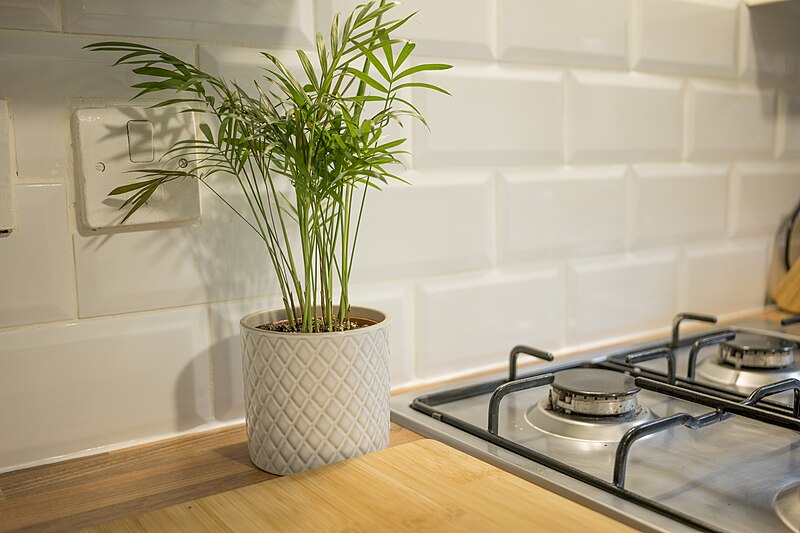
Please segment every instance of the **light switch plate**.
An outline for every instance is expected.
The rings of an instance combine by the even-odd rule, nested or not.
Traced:
[[[13,131],[11,125],[11,117],[8,100],[0,100],[0,234],[5,234],[15,230],[15,219],[12,177],[15,173],[15,164],[13,138]]]
[[[196,221],[200,216],[199,183],[194,179],[182,179],[165,184],[135,213],[122,224],[128,208],[119,209],[128,196],[124,195],[109,197],[109,192],[119,186],[135,182],[140,175],[137,170],[160,168],[178,170],[179,161],[162,162],[161,158],[177,141],[195,138],[194,114],[179,112],[187,106],[168,106],[157,108],[130,106],[111,107],[78,109],[74,115],[75,146],[78,174],[79,194],[81,201],[82,225],[93,230],[120,227],[150,226],[154,224]],[[192,170],[192,163],[185,161],[180,170]]]

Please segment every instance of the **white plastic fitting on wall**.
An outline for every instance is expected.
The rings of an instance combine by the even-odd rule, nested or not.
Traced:
[[[149,226],[160,223],[191,222],[200,218],[199,186],[195,179],[176,180],[161,187],[147,202],[123,224],[127,208],[120,209],[127,195],[109,197],[109,192],[115,188],[135,181],[139,175],[138,170],[161,168],[164,163],[161,158],[177,141],[192,138],[194,134],[194,119],[192,113],[180,113],[187,106],[170,106],[155,108],[131,106],[116,106],[112,107],[78,109],[74,115],[75,151],[82,224],[92,230],[125,226]],[[166,163],[168,169],[191,170],[191,161],[173,160]]]
[[[14,200],[12,182],[12,176],[15,172],[15,167],[13,143],[13,134],[11,126],[11,115],[8,100],[0,100],[0,234],[5,234],[15,230]]]

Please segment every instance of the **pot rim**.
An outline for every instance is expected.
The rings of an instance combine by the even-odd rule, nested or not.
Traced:
[[[351,316],[355,315],[356,318],[365,318],[372,320],[368,317],[358,316],[357,311],[363,310],[371,314],[383,315],[383,319],[374,324],[356,329],[344,331],[309,333],[286,332],[265,330],[252,326],[247,323],[251,319],[256,316],[271,313],[285,313],[284,308],[275,308],[259,310],[248,314],[241,318],[240,323],[241,330],[246,330],[250,333],[286,336],[295,338],[308,336],[313,338],[350,336],[361,334],[376,328],[387,325],[391,322],[391,318],[388,312],[378,309],[361,306],[351,306]]]

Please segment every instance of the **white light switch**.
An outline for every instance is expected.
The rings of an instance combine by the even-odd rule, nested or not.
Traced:
[[[7,100],[0,100],[0,233],[4,234],[13,231],[15,227],[14,198],[13,198],[12,175],[16,173],[14,157],[13,135],[9,105]]]
[[[82,225],[94,230],[124,226],[145,226],[168,222],[192,222],[200,218],[199,186],[196,179],[189,178],[168,182],[123,224],[122,220],[127,213],[127,208],[119,209],[128,196],[107,196],[114,188],[134,182],[142,174],[136,171],[150,169],[193,170],[191,161],[181,160],[162,161],[162,157],[176,141],[194,138],[194,119],[192,113],[180,113],[187,106],[168,106],[157,108],[131,106],[78,109],[74,114],[76,138],[75,146],[81,202]]]
[[[127,123],[128,144],[130,161],[135,163],[154,162],[153,130],[153,124],[147,120],[132,120]]]

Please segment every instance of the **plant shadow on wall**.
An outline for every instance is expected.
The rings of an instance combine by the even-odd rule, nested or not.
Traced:
[[[136,43],[102,42],[87,46],[90,50],[118,53],[117,65],[126,65],[144,79],[135,98],[165,92],[171,95],[154,106],[186,105],[198,120],[199,137],[177,141],[157,167],[141,170],[138,180],[110,191],[112,196],[125,195],[126,220],[164,187],[179,180],[197,180],[209,195],[217,198],[241,227],[249,228],[277,280],[282,308],[252,313],[241,319],[245,397],[249,453],[254,464],[272,473],[288,474],[370,452],[389,445],[389,316],[378,310],[351,306],[349,286],[367,192],[402,178],[394,173],[405,139],[388,136],[388,126],[406,119],[425,121],[411,101],[400,96],[410,88],[448,93],[436,85],[413,80],[416,73],[449,69],[450,65],[410,61],[415,44],[391,36],[414,15],[392,20],[390,11],[398,4],[381,0],[360,5],[341,23],[335,15],[328,38],[317,33],[315,57],[297,50],[305,80],[300,81],[278,57],[264,51],[263,79],[244,86],[212,75],[164,51]],[[229,262],[232,277],[243,267],[216,251],[210,263]],[[205,226],[226,228],[229,224],[207,219]],[[192,164],[176,169],[171,163],[182,158]],[[195,245],[195,254],[208,251]]]

